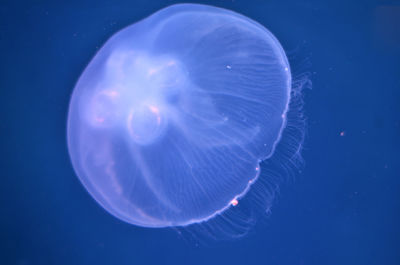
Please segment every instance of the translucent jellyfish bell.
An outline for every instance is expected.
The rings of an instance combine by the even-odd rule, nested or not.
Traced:
[[[110,38],[94,57],[81,76],[74,90],[70,104],[68,120],[68,147],[73,166],[81,182],[97,202],[114,216],[132,224],[149,227],[182,226],[207,220],[236,204],[259,175],[259,163],[272,155],[285,126],[291,87],[291,76],[286,56],[280,44],[268,30],[256,22],[242,15],[223,9],[209,6],[190,4],[180,4],[163,9],[145,19],[122,30]]]

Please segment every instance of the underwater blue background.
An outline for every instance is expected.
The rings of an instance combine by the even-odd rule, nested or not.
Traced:
[[[308,119],[307,134],[303,152],[305,167],[295,178],[282,185],[269,217],[261,222],[245,237],[239,240],[202,245],[181,236],[173,229],[149,229],[132,226],[116,219],[96,204],[83,187],[74,173],[68,156],[66,144],[66,117],[71,92],[79,76],[98,48],[115,32],[177,1],[11,1],[2,0],[0,4],[0,211],[0,264],[185,264],[258,264],[290,265],[327,264],[367,264],[400,265],[400,1],[320,1],[316,0],[244,1],[205,1],[197,2],[227,8],[243,14],[263,24],[277,37],[288,54],[295,75],[307,71],[311,73],[313,89],[304,91],[305,113]]]

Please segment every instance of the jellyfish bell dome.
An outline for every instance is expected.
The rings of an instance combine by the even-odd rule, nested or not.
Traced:
[[[291,87],[291,76],[287,58],[279,42],[266,28],[245,16],[220,8],[195,4],[179,4],[162,9],[147,18],[120,31],[111,37],[97,53],[85,69],[74,89],[70,102],[67,128],[68,148],[74,170],[85,188],[98,203],[111,214],[131,224],[148,227],[184,226],[209,220],[237,204],[260,175],[260,162],[271,157],[285,127]]]

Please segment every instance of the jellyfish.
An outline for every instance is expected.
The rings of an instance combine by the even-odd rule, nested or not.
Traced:
[[[75,173],[87,191],[106,211],[125,222],[144,227],[177,227],[206,222],[237,206],[261,174],[260,163],[272,157],[287,125],[287,114],[291,99],[292,79],[288,60],[282,47],[273,34],[260,24],[240,14],[221,8],[196,4],[179,4],[165,8],[138,22],[123,29],[112,36],[99,50],[81,75],[73,91],[70,102],[67,125],[68,150]]]

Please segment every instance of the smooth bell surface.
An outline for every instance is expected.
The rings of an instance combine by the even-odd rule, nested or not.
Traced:
[[[246,17],[224,9],[203,5],[181,4],[165,8],[145,19],[120,31],[110,38],[94,57],[82,74],[74,90],[70,104],[68,120],[68,148],[74,169],[84,186],[99,204],[116,217],[136,225],[151,227],[180,226],[204,221],[221,212],[246,193],[259,174],[259,162],[272,155],[286,122],[285,116],[290,98],[291,78],[288,62],[282,47],[270,32],[258,23]]]

